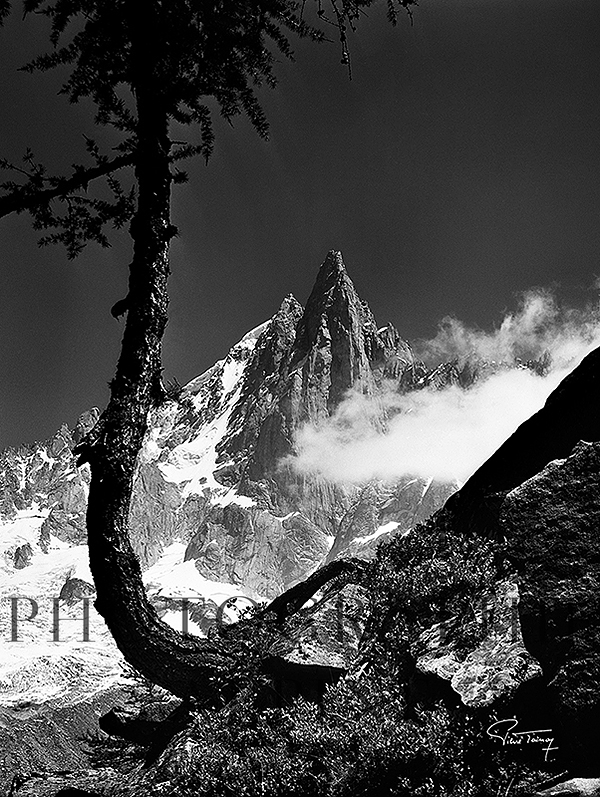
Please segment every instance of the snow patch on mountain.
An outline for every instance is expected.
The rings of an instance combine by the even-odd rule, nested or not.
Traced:
[[[41,508],[35,501],[29,509],[18,511],[14,520],[0,523],[0,552],[4,558],[14,552],[17,547],[24,544],[36,545],[39,538],[40,528],[51,510],[47,508]],[[8,572],[8,568],[3,568]]]
[[[141,458],[142,462],[157,461],[159,470],[167,481],[183,486],[182,495],[184,499],[191,495],[207,495],[210,490],[211,502],[223,506],[233,502],[245,507],[255,505],[254,501],[217,482],[213,474],[217,467],[217,445],[226,435],[232,411],[239,399],[244,374],[250,357],[261,334],[270,325],[268,321],[248,332],[229,352],[227,356],[184,387],[181,399],[183,405],[187,405],[195,410],[196,422],[192,424],[192,433],[172,448],[167,447],[171,438],[182,431],[182,424],[189,421],[188,416],[181,417],[181,407],[174,403],[170,410],[162,411],[152,419],[153,430],[146,440]]]
[[[394,521],[391,521],[378,527],[375,532],[369,535],[355,538],[355,542],[362,544],[366,544],[380,538],[383,535],[389,534],[397,529],[400,524]]]

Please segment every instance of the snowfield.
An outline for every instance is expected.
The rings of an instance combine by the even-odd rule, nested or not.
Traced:
[[[43,516],[34,511],[21,513],[14,522],[0,525],[0,554],[2,558],[0,585],[0,705],[15,705],[27,702],[37,703],[60,697],[67,703],[83,700],[100,691],[128,680],[125,664],[103,620],[93,607],[93,595],[73,602],[59,600],[57,617],[55,604],[66,581],[75,578],[92,585],[93,581],[89,570],[87,545],[72,546],[52,538],[48,554],[42,551],[38,543],[39,531]],[[258,598],[237,586],[208,580],[201,576],[192,561],[184,561],[185,543],[176,541],[166,549],[158,560],[143,576],[149,596],[165,622],[180,631],[187,615],[182,606],[171,607],[186,598],[190,607],[212,605],[221,610],[222,622],[233,622],[247,606],[254,605]],[[33,555],[29,566],[16,570],[5,563],[17,546],[26,543],[32,546]],[[185,631],[204,637],[206,632],[191,619],[187,619]],[[84,600],[89,611],[88,640],[84,639]]]

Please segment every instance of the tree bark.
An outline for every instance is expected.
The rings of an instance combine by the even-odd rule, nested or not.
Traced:
[[[173,233],[170,221],[169,116],[166,104],[154,88],[159,84],[152,78],[159,66],[158,50],[152,47],[147,35],[154,9],[149,7],[143,30],[145,41],[133,39],[132,61],[138,65],[132,76],[138,119],[138,143],[135,161],[135,173],[138,190],[137,210],[131,224],[134,252],[130,267],[128,312],[120,356],[108,406],[86,440],[77,449],[80,462],[89,461],[92,473],[87,513],[90,565],[97,591],[96,608],[103,617],[119,649],[130,664],[149,679],[181,697],[192,695],[216,698],[218,694],[209,677],[230,662],[231,656],[218,638],[210,642],[176,632],[160,621],[144,590],[141,568],[129,541],[128,518],[137,457],[146,431],[148,412],[161,396],[161,342],[167,321],[169,260],[169,243]],[[132,29],[142,22],[131,19]]]
[[[369,566],[367,562],[357,559],[339,559],[324,565],[304,580],[274,599],[265,610],[265,613],[272,612],[280,623],[300,610],[305,603],[320,589],[336,578],[343,584],[352,583],[361,583],[365,578],[369,570]]]

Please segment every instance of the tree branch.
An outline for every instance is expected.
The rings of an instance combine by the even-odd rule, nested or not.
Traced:
[[[270,604],[265,607],[263,614],[274,613],[280,622],[298,611],[316,592],[333,579],[343,577],[345,583],[360,583],[368,570],[368,562],[354,558],[336,560],[325,565],[301,582],[274,599]]]
[[[70,177],[62,178],[51,188],[41,190],[37,189],[28,190],[27,185],[0,198],[0,218],[14,212],[18,213],[44,205],[54,198],[61,197],[80,189],[86,189],[90,181],[106,176],[121,168],[133,165],[134,161],[134,154],[129,153],[96,166],[85,169],[76,167],[75,171]]]

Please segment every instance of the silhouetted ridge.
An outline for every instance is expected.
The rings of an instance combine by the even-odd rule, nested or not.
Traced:
[[[563,380],[548,398],[543,408],[525,421],[469,479],[458,493],[450,499],[446,506],[455,512],[468,514],[470,523],[477,523],[477,514],[490,504],[490,496],[500,494],[499,498],[539,472],[551,461],[566,458],[580,440],[591,442],[600,441],[600,348],[589,353],[577,368]]]

